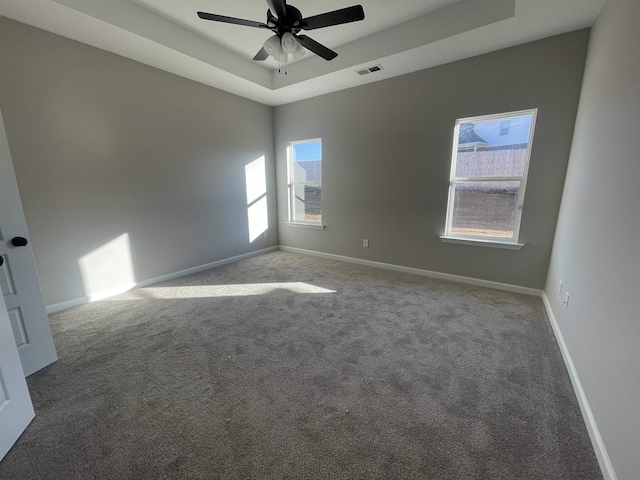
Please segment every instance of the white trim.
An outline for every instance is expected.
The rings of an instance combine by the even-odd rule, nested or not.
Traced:
[[[298,140],[296,140],[287,142],[288,145],[300,144],[322,142],[321,136],[317,138]]]
[[[526,109],[493,114],[481,115],[470,117],[465,117],[457,119],[458,122],[463,123],[471,123],[475,121],[482,120],[495,120],[506,117],[513,117],[526,115],[538,110],[537,108],[533,108],[529,109]]]
[[[294,227],[298,227],[316,229],[325,229],[325,225],[321,224],[304,223],[300,222],[285,222],[285,225]]]
[[[296,224],[296,226],[307,226],[307,224],[301,225],[293,220],[292,219],[295,215],[295,204],[294,197],[295,195],[294,186],[305,185],[319,186],[322,190],[322,181],[318,182],[295,182],[293,176],[293,146],[296,145],[310,143],[320,143],[320,154],[321,170],[323,163],[322,138],[316,138],[314,139],[309,139],[287,142],[287,182],[288,204],[288,224]],[[310,227],[311,228],[320,228],[324,229],[323,225]],[[322,195],[321,197],[321,205],[322,203]]]
[[[604,478],[606,480],[617,480],[617,476],[614,469],[592,412],[585,392],[582,386],[576,369],[565,341],[557,320],[554,314],[549,299],[543,290],[542,295],[543,302],[558,344],[571,380],[582,414],[588,432],[597,458]]]
[[[136,288],[136,283],[130,283],[96,293],[92,294],[86,296],[89,302],[93,302],[117,295],[131,290]]]
[[[449,281],[479,286],[517,293],[540,297],[543,290],[480,279],[449,274],[403,266],[379,262],[308,250],[280,245],[279,249],[285,251],[310,255],[335,260],[380,268]]]
[[[497,179],[497,181],[507,181],[520,182],[520,187],[518,193],[517,205],[513,230],[513,237],[517,240],[520,231],[526,187],[536,124],[538,108],[531,109],[472,117],[462,118],[456,120],[454,127],[454,139],[451,160],[451,165],[449,183],[448,201],[445,222],[445,236],[452,237],[453,208],[455,203],[455,186],[457,182],[463,182],[473,179],[473,181],[494,181],[493,178]],[[524,171],[524,176],[518,177],[456,177],[456,168],[458,156],[459,144],[459,133],[460,125],[464,123],[471,123],[475,121],[487,121],[496,120],[502,118],[523,116],[526,115],[532,115],[527,146],[527,150]],[[496,237],[482,236],[472,236],[475,238],[487,240],[496,240]]]
[[[89,297],[84,296],[49,305],[47,305],[45,309],[47,314],[51,314],[88,303],[90,303]]]
[[[521,250],[525,244],[509,242],[502,242],[494,240],[488,240],[473,238],[467,238],[441,235],[440,237],[441,241],[445,243],[462,244],[486,247],[516,250]]]
[[[151,279],[140,282],[137,284],[137,288],[143,288],[158,283],[171,280],[177,278],[206,270],[241,260],[273,251],[279,250],[277,246],[274,246],[263,249],[219,260],[202,265],[190,268]]]
[[[521,182],[526,178],[523,176],[485,176],[483,177],[456,177],[454,182],[516,182]],[[503,146],[508,146],[507,144]]]
[[[106,298],[138,288],[146,287],[155,284],[213,268],[262,254],[277,250],[278,246],[274,246],[263,249],[223,259],[153,278],[139,282],[125,285],[104,291],[81,297],[46,306],[46,310],[47,314],[55,313],[66,309],[100,300]]]

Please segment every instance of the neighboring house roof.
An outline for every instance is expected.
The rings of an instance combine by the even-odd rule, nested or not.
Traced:
[[[473,123],[465,123],[460,125],[459,132],[459,145],[477,144],[481,144],[488,145],[486,141],[481,137],[476,134],[474,129],[476,127]]]

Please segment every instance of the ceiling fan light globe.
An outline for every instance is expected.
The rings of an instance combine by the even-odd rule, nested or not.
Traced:
[[[279,38],[275,35],[270,37],[264,42],[263,46],[266,51],[271,55],[277,54],[277,53],[281,47],[280,46]]]
[[[276,60],[279,61],[285,61],[286,57],[286,54],[283,50],[281,44],[280,39],[276,34],[266,40],[263,46],[266,52]]]
[[[296,51],[298,47],[298,43],[293,35],[289,32],[285,32],[282,36],[281,41],[281,46],[283,51],[288,54],[292,54]]]
[[[296,50],[292,53],[293,60],[297,60],[301,58],[305,55],[306,51],[307,50],[303,47],[298,42]]]

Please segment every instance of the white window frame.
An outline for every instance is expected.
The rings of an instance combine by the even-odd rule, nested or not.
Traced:
[[[525,110],[457,119],[455,124],[450,176],[448,202],[446,220],[445,235],[441,236],[442,242],[453,243],[481,244],[483,246],[494,246],[500,248],[520,249],[524,245],[519,242],[519,236],[530,160],[537,116],[537,109]],[[527,147],[524,174],[518,177],[511,176],[505,177],[455,177],[459,142],[459,130],[461,124],[492,120],[497,120],[522,115],[532,115]],[[514,233],[512,238],[466,234],[451,231],[453,219],[453,211],[455,199],[455,184],[469,181],[482,182],[520,182],[520,186],[514,222]]]
[[[320,143],[321,168],[323,169],[324,160],[323,159],[323,147],[321,138],[316,138],[287,142],[287,176],[288,180],[287,184],[288,194],[288,224],[294,226],[300,226],[312,228],[324,228],[322,221],[323,217],[322,208],[323,199],[322,192],[322,181],[318,182],[294,182],[293,173],[293,146],[308,143]],[[294,203],[295,186],[307,186],[305,185],[321,187],[321,217],[319,221],[313,221],[295,220]]]

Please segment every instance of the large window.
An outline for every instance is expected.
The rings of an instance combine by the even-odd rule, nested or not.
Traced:
[[[456,120],[445,238],[455,238],[517,244],[536,114],[536,110],[530,110]]]
[[[287,149],[288,165],[289,215],[289,222],[313,225],[322,225],[321,195],[322,189],[322,148],[320,139],[314,139],[289,143]]]

